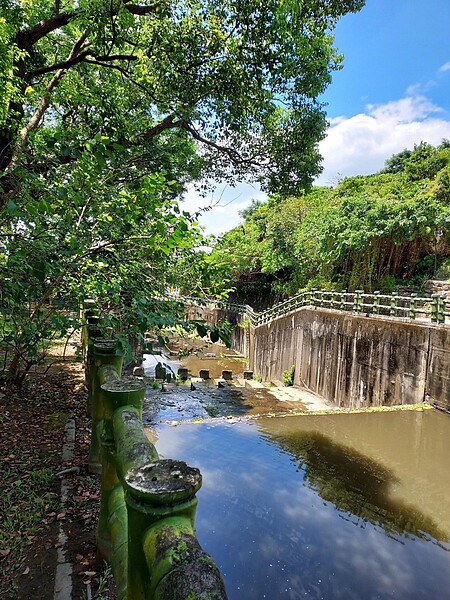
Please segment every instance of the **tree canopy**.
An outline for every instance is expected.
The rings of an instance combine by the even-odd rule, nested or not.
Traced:
[[[156,305],[156,300],[184,279],[190,281],[190,292],[215,292],[204,272],[217,267],[193,252],[202,241],[197,222],[181,209],[178,202],[188,182],[234,181],[246,177],[284,196],[307,188],[321,167],[316,143],[323,136],[326,124],[324,111],[317,98],[329,82],[332,71],[341,67],[341,57],[333,46],[332,29],[341,15],[362,7],[363,0],[220,0],[191,1],[69,0],[0,0],[0,274],[4,282],[0,304],[3,318],[1,345],[13,351],[15,368],[26,370],[37,355],[36,345],[56,331],[64,331],[72,322],[66,313],[48,311],[49,301],[64,297],[76,301],[90,293],[106,306],[114,306],[131,321],[140,320],[140,330],[177,322],[181,318],[176,305]],[[195,264],[190,277],[185,273]]]
[[[37,156],[31,156],[31,134],[39,129],[45,117],[69,146],[49,146],[49,139],[41,140],[47,159],[65,161],[98,131],[125,146],[137,145],[154,154],[161,142],[154,142],[164,131],[167,145],[179,138],[194,140],[201,149],[201,164],[217,178],[247,174],[259,180],[269,190],[296,192],[317,174],[319,160],[316,145],[325,130],[325,116],[317,97],[329,83],[331,71],[340,67],[341,58],[333,47],[332,29],[339,17],[362,6],[362,0],[310,0],[303,2],[272,0],[146,1],[139,5],[128,0],[67,2],[42,0],[21,3],[3,0],[0,22],[0,42],[4,50],[2,54],[3,94],[0,105],[0,168],[8,177],[3,176],[3,202],[15,189],[13,176],[21,164],[31,168]]]
[[[311,192],[286,199],[272,197],[263,205],[254,204],[245,215],[244,223],[223,236],[213,251],[211,260],[221,266],[231,278],[242,300],[258,305],[260,297],[271,300],[274,294],[289,295],[309,287],[364,289],[368,291],[378,289],[390,291],[400,285],[419,287],[424,280],[433,276],[435,254],[440,264],[450,253],[450,150],[447,140],[437,147],[422,143],[387,160],[385,168],[379,174],[346,178],[336,188],[314,187]],[[435,235],[436,230],[443,232],[438,240]]]

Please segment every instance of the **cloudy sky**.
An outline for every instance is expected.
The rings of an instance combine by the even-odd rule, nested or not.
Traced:
[[[322,98],[326,104],[329,126],[327,137],[319,144],[323,158],[323,172],[316,182],[322,185],[333,185],[344,176],[369,174],[378,171],[392,154],[413,146],[421,141],[437,144],[444,138],[450,138],[450,0],[366,0],[366,6],[356,15],[348,15],[341,20],[335,31],[335,45],[344,55],[344,68],[333,75],[333,81]],[[266,198],[259,190],[249,185],[239,185],[235,188],[220,187],[206,199],[199,199],[193,189],[187,194],[183,209],[192,210],[212,204],[213,208],[205,213],[201,220],[208,233],[220,234],[236,226],[240,220],[238,213],[254,198]]]

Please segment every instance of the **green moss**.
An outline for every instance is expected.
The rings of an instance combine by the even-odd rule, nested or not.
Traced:
[[[210,417],[217,417],[220,413],[220,409],[216,405],[211,404],[203,406]]]
[[[57,430],[63,428],[66,423],[68,416],[67,412],[61,412],[55,411],[49,415],[48,421],[46,425],[47,430],[52,431]]]

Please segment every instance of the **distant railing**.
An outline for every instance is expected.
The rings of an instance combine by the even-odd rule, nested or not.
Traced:
[[[197,503],[196,493],[201,486],[201,475],[198,469],[190,467],[181,461],[159,458],[157,451],[147,438],[142,423],[142,407],[145,391],[144,382],[136,377],[121,377],[122,357],[116,354],[114,340],[101,339],[94,310],[90,306],[83,338],[86,363],[86,379],[88,387],[88,402],[92,419],[92,435],[89,462],[90,471],[101,473],[101,497],[97,536],[99,554],[111,563],[115,580],[118,600],[189,600],[195,598],[207,598],[213,600],[226,600],[226,593],[220,572],[213,560],[200,546],[194,532],[194,520]]]
[[[263,325],[275,319],[286,315],[302,307],[328,308],[367,316],[372,315],[377,315],[414,320],[423,320],[439,324],[444,324],[450,321],[450,301],[447,297],[436,294],[429,297],[419,296],[413,293],[408,296],[399,295],[396,291],[389,294],[384,294],[377,291],[369,293],[362,290],[356,290],[352,292],[320,290],[313,290],[302,292],[261,312],[255,312],[251,306],[221,301],[209,301],[192,298],[185,298],[189,303],[227,310],[235,310],[240,313],[255,326]]]

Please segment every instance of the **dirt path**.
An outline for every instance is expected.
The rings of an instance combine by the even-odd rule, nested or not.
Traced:
[[[0,512],[2,519],[0,530],[0,598],[20,600],[53,600],[54,592],[57,550],[60,545],[58,534],[61,526],[67,537],[67,557],[73,566],[73,600],[85,600],[91,594],[92,599],[112,597],[101,591],[107,586],[108,573],[102,564],[98,564],[95,557],[95,530],[99,500],[99,479],[87,473],[86,468],[90,434],[90,425],[86,410],[86,397],[82,364],[73,360],[53,367],[46,375],[30,375],[20,392],[0,390]],[[69,417],[75,423],[75,440],[74,453],[69,463],[63,463],[62,450],[66,435],[65,428]],[[60,489],[62,476],[68,482],[68,501],[61,505]],[[73,469],[70,473],[60,476],[56,475],[64,469]]]

